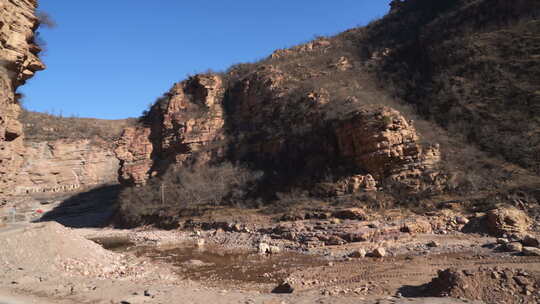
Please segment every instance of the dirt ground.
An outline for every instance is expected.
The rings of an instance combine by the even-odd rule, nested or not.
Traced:
[[[348,218],[338,219],[333,216],[275,222],[257,221],[256,225],[210,221],[191,222],[182,229],[168,231],[146,228],[124,230],[107,227],[67,227],[59,223],[64,218],[82,217],[89,206],[72,204],[65,207],[53,203],[49,205],[28,205],[24,215],[18,215],[19,220],[0,228],[0,303],[254,303],[436,303],[540,303],[540,256],[529,256],[502,248],[501,240],[481,233],[464,233],[466,222],[451,214],[432,216],[381,218],[375,220]],[[31,223],[27,220],[39,218],[34,211],[44,207],[54,211],[44,217],[52,221]],[[50,215],[59,214],[60,220],[55,221]],[[111,216],[105,208],[102,216]]]

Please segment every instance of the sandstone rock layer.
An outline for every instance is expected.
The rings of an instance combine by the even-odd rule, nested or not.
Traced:
[[[146,117],[142,118],[143,122],[141,126],[125,129],[118,143],[115,152],[122,165],[119,178],[121,182],[128,184],[144,184],[148,178],[164,172],[169,165],[176,164],[183,166],[202,164],[212,160],[222,154],[222,143],[224,139],[222,131],[224,124],[224,111],[221,103],[223,92],[222,79],[214,75],[197,75],[183,82],[177,84],[154,105]]]
[[[50,142],[27,142],[26,147],[25,160],[17,177],[16,194],[53,193],[75,191],[93,186],[110,183],[116,183],[119,166],[119,162],[112,151],[105,142],[94,142],[90,140],[80,140],[74,141],[58,140]]]
[[[139,126],[125,129],[115,151],[121,161],[120,180],[123,184],[140,185],[145,184],[148,178],[163,174],[169,166],[187,167],[227,160],[244,163],[275,175],[271,183],[283,186],[293,185],[311,189],[321,179],[323,170],[329,170],[338,178],[324,185],[323,193],[334,195],[375,190],[381,181],[390,180],[405,186],[408,190],[417,191],[427,184],[434,185],[439,175],[437,168],[440,158],[439,145],[425,146],[421,144],[419,135],[413,126],[397,111],[387,107],[370,107],[331,119],[325,117],[331,97],[324,89],[298,96],[293,95],[288,87],[292,80],[287,74],[273,66],[262,66],[243,77],[232,81],[225,88],[221,75],[197,75],[177,84],[152,107]]]
[[[37,56],[40,49],[34,42],[34,32],[39,24],[35,14],[35,9],[38,3],[34,0],[11,0],[0,2],[0,126],[0,196],[3,201],[14,189],[15,176],[23,162],[24,151],[22,125],[18,120],[20,106],[16,99],[16,89],[28,79],[32,77],[36,71],[43,70],[44,66]]]

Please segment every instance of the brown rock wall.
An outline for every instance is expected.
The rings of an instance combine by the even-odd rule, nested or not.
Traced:
[[[23,85],[25,81],[33,76],[36,71],[46,68],[37,56],[40,50],[34,43],[34,31],[37,27],[37,20],[35,16],[36,0],[11,0],[0,2],[0,202],[13,192],[16,174],[23,163],[24,150],[22,124],[17,120],[20,113],[20,107],[15,97],[15,93],[18,86]]]
[[[15,194],[51,193],[75,191],[81,188],[116,182],[119,162],[112,151],[104,142],[93,142],[89,140],[69,141],[61,140],[50,142],[27,142],[24,162],[16,179]]]
[[[117,143],[116,154],[122,165],[119,178],[122,183],[139,185],[144,183],[150,177],[164,172],[170,164],[189,165],[203,164],[222,154],[224,137],[222,131],[224,124],[224,112],[221,103],[223,92],[222,79],[214,75],[198,75],[175,85],[158,103],[153,106],[144,123],[137,127],[125,129],[121,138]]]

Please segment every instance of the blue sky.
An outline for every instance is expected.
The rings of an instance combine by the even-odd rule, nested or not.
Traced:
[[[39,73],[19,90],[26,95],[24,103],[29,110],[52,112],[58,114],[113,119],[139,116],[144,109],[176,82],[184,79],[186,75],[211,69],[222,70],[235,63],[254,61],[266,57],[275,49],[287,47],[310,40],[317,35],[332,35],[383,16],[388,10],[389,0],[295,0],[283,1],[233,0],[193,1],[171,0],[40,0],[40,9],[49,13],[58,25],[55,29],[41,29],[41,35],[47,43],[47,49],[43,57],[48,69]]]

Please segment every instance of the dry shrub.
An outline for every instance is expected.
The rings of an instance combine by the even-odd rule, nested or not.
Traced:
[[[262,175],[261,173],[237,166],[227,162],[215,166],[205,165],[192,168],[186,168],[170,167],[164,175],[150,180],[147,185],[140,187],[131,187],[124,189],[120,195],[120,215],[127,222],[133,224],[140,224],[144,223],[159,224],[154,222],[164,217],[178,219],[184,211],[188,213],[208,207],[214,207],[218,205],[236,203],[244,198],[251,190]]]

